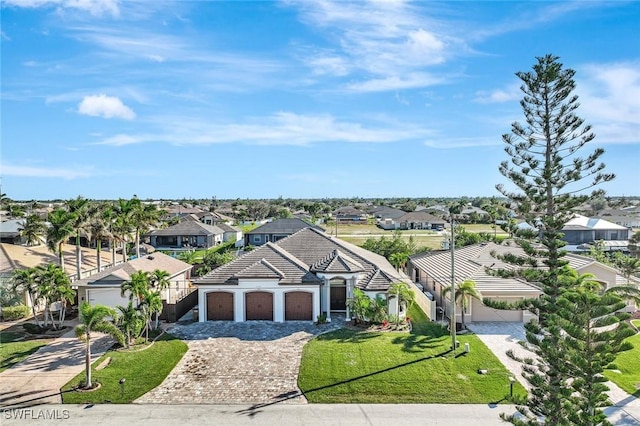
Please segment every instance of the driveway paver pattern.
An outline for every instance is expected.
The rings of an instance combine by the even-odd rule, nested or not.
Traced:
[[[310,339],[319,334],[341,328],[341,321],[334,320],[331,324],[315,325],[309,322],[291,321],[280,323],[264,321],[235,322],[213,321],[186,325],[176,324],[168,327],[168,332],[187,342],[189,350],[161,385],[134,402],[140,403],[183,404],[224,403],[261,404],[277,402],[306,403],[306,399],[301,393],[297,384],[302,348]]]

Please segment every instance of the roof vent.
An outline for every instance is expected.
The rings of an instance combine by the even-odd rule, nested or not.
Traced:
[[[151,256],[146,257],[150,260],[154,260],[154,257],[150,255]]]

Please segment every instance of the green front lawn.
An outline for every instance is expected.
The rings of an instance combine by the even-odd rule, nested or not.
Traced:
[[[48,340],[42,339],[24,340],[24,333],[8,332],[0,332],[0,372],[5,370],[20,362],[28,356],[34,353],[41,347],[47,344]]]
[[[63,387],[63,402],[76,404],[89,403],[129,403],[156,387],[161,383],[187,351],[188,347],[185,343],[170,335],[164,334],[151,346],[143,350],[110,350],[93,364],[92,381],[101,383],[101,388],[91,392],[80,392],[72,390],[85,380],[85,371],[81,373]],[[112,358],[107,367],[99,371],[94,370],[108,357]],[[121,378],[125,378],[124,395],[119,382]]]
[[[455,353],[459,356],[455,359],[449,351],[451,341],[447,331],[428,321],[420,309],[414,305],[409,312],[414,327],[412,333],[384,332],[370,332],[358,330],[344,329],[322,335],[309,342],[303,349],[298,384],[310,403],[481,403],[502,402],[509,396],[510,374],[488,348],[474,335],[459,335],[460,348]],[[515,383],[514,393],[524,395],[525,391],[520,384]],[[470,344],[470,354],[462,354],[466,342]],[[478,374],[479,369],[487,370],[487,375]]]
[[[606,377],[628,393],[640,398],[640,333],[627,339],[635,347],[628,351],[619,353],[614,363],[619,372],[606,369],[604,373]],[[636,327],[640,326],[640,321],[637,323],[633,322]]]

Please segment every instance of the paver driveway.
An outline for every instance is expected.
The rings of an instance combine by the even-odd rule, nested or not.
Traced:
[[[297,383],[302,348],[313,336],[341,327],[338,322],[317,326],[307,322],[292,321],[283,323],[256,321],[240,323],[220,321],[211,321],[186,325],[171,325],[168,332],[186,341],[190,349],[161,385],[138,399],[137,403],[188,404],[211,403],[262,403],[283,402],[306,403],[306,399],[300,392]]]

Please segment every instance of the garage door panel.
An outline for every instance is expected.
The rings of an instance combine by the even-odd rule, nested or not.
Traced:
[[[233,293],[227,292],[209,292],[207,295],[207,320],[223,320],[234,321],[234,303],[233,299],[234,297]]]
[[[313,294],[308,292],[291,292],[285,293],[285,320],[299,320],[308,321],[313,320]]]
[[[472,314],[473,321],[480,322],[492,321],[511,322],[519,322],[523,321],[523,310],[502,310],[490,308],[486,306],[479,301],[473,299]],[[521,299],[497,298],[490,298],[497,301],[504,301],[510,303],[522,300]]]
[[[245,294],[245,308],[246,320],[262,320],[273,321],[273,294],[268,292],[250,292]]]
[[[102,305],[116,309],[116,306],[127,306],[129,302],[128,296],[122,297],[121,294],[121,289],[107,288],[102,289],[98,288],[88,289],[88,302],[93,306],[98,305]]]

